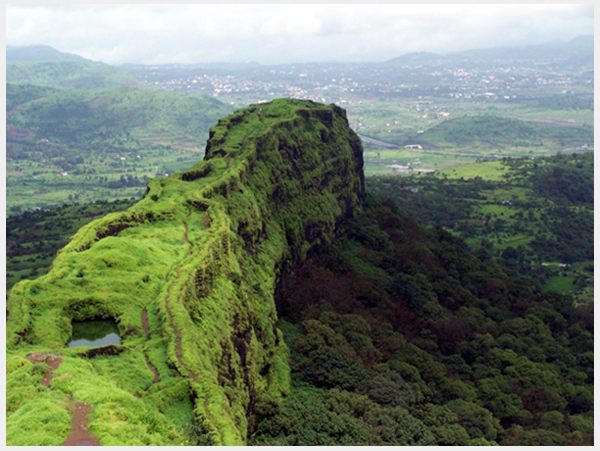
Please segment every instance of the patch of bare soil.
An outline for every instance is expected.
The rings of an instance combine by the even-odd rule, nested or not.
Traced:
[[[90,434],[88,429],[89,421],[88,416],[92,411],[92,407],[86,403],[75,402],[71,400],[71,405],[70,412],[72,415],[72,423],[71,432],[62,446],[101,446],[97,438]]]
[[[148,310],[144,309],[141,316],[142,323],[144,332],[146,337],[146,341],[150,340],[149,339],[149,328],[147,320],[147,311]]]
[[[149,369],[154,373],[154,377],[153,384],[155,384],[159,382],[159,374],[157,370],[152,366],[148,358],[148,356],[145,356],[146,363]]]

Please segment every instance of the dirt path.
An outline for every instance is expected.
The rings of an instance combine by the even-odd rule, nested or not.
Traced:
[[[189,241],[188,236],[189,227],[185,219],[181,219],[184,226],[185,231],[184,234],[184,240],[188,243],[189,247],[190,254],[193,250],[193,244]],[[190,217],[192,212],[190,208],[186,217],[186,219]]]
[[[149,329],[147,321],[147,311],[148,310],[144,309],[141,315],[141,318],[144,332],[146,337],[146,341],[149,341]]]
[[[72,424],[70,433],[62,446],[100,446],[98,439],[91,434],[88,429],[89,421],[88,417],[93,410],[92,406],[85,403],[77,402],[73,401],[72,397],[68,397],[70,404],[68,409],[72,416]],[[50,387],[53,374],[62,362],[62,356],[52,354],[32,353],[25,356],[33,364],[43,362],[50,368],[44,374],[42,385],[46,387]]]
[[[45,362],[47,366],[49,366],[51,370],[46,370],[42,381],[42,385],[49,388],[52,378],[53,372],[59,367],[62,362],[62,357],[58,355],[50,354],[35,353],[32,353],[25,356],[31,363],[35,364],[41,362]]]
[[[88,429],[89,421],[88,417],[92,411],[92,406],[84,403],[75,402],[70,397],[71,404],[72,423],[71,432],[62,446],[100,446],[98,439],[91,435]]]
[[[146,353],[146,349],[144,349],[144,354],[146,363],[149,369],[153,372],[154,376],[153,384],[159,383],[159,374],[155,367],[150,363],[148,355]],[[149,329],[147,319],[147,309],[144,309],[141,316],[143,328],[146,338],[146,342],[150,341],[149,340]]]
[[[190,242],[188,238],[188,231],[189,229],[187,224],[184,219],[182,222],[184,226],[185,231],[184,234],[184,240],[188,243],[189,247],[189,252],[191,253],[193,250],[193,246]]]

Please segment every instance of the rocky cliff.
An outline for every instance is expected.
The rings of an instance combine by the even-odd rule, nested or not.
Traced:
[[[109,215],[82,228],[57,256],[49,273],[35,281],[21,281],[8,294],[7,305],[7,444],[62,444],[75,425],[71,411],[78,402],[90,406],[89,432],[104,445],[242,444],[254,425],[255,406],[285,394],[290,380],[286,346],[276,324],[274,295],[279,282],[318,248],[334,241],[344,222],[360,208],[363,194],[362,150],[358,137],[349,129],[344,110],[334,106],[326,106],[307,101],[283,99],[237,111],[211,129],[205,160],[186,171],[149,182],[145,198],[125,212]],[[99,348],[67,348],[73,321],[113,318],[118,324],[121,345]]]

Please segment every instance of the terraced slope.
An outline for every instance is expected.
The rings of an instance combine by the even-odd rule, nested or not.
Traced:
[[[210,134],[205,160],[185,172],[150,181],[144,198],[125,212],[111,214],[82,228],[58,255],[50,272],[37,280],[20,282],[10,291],[7,302],[7,443],[14,445],[63,444],[72,425],[69,410],[73,402],[91,405],[89,432],[103,445],[242,444],[254,425],[255,404],[285,394],[289,383],[288,351],[276,326],[274,295],[278,282],[320,246],[333,241],[346,220],[359,208],[363,194],[362,150],[359,139],[349,128],[343,109],[284,98],[266,104],[251,106],[219,121]],[[115,318],[123,340],[121,345],[95,349],[66,347],[73,320]],[[43,358],[47,353],[63,360],[57,369],[47,367]],[[47,386],[42,383],[51,369],[52,380]],[[43,354],[32,363],[26,356]]]

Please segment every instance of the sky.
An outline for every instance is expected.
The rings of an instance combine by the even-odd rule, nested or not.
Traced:
[[[55,4],[6,4],[6,45],[49,45],[63,52],[74,53],[89,59],[117,65],[127,63],[153,64],[231,62],[257,62],[263,64],[314,62],[375,62],[384,61],[412,52],[446,53],[479,48],[532,45],[558,40],[565,41],[594,31],[594,7],[590,4],[407,4],[400,3],[370,4],[339,3],[335,4],[167,4]]]

